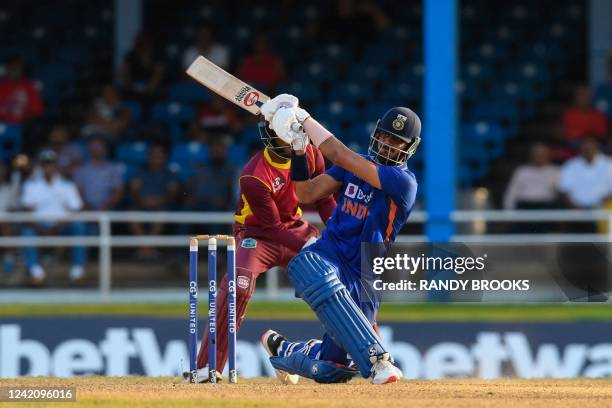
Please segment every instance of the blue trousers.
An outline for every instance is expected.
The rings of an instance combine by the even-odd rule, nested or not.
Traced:
[[[306,250],[308,250],[316,252],[327,261],[337,267],[338,277],[345,286],[351,297],[362,311],[369,322],[373,325],[376,320],[377,312],[380,306],[379,300],[366,288],[360,272],[354,270],[344,263],[337,253],[316,242]],[[295,343],[291,350],[286,350],[290,354],[295,351],[305,352],[306,350],[309,357],[327,361],[331,361],[345,365],[349,365],[351,361],[347,356],[347,352],[337,344],[333,340],[328,334],[324,334],[319,345],[313,339],[303,343]]]
[[[81,236],[86,235],[86,228],[84,222],[73,222],[68,224],[58,232],[62,235],[75,236]],[[86,261],[87,253],[85,247],[76,246],[72,248],[72,253],[71,260],[73,266],[84,266]],[[25,247],[23,253],[28,270],[35,265],[39,263],[38,252],[38,247]],[[21,235],[25,237],[36,237],[37,233],[36,229],[32,227],[24,227],[22,230]]]

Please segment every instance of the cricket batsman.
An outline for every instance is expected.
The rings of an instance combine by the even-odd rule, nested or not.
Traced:
[[[326,332],[321,340],[310,340],[306,342],[290,342],[284,336],[271,330],[264,333],[261,340],[275,369],[313,379],[322,383],[346,382],[359,373],[365,378],[370,377],[373,384],[383,384],[398,381],[402,376],[401,371],[393,365],[389,354],[373,327],[380,304],[361,275],[362,243],[379,243],[384,247],[393,242],[397,234],[406,223],[415,201],[417,183],[406,162],[415,152],[420,142],[421,123],[417,115],[406,107],[396,107],[388,110],[379,121],[371,136],[367,155],[357,154],[348,148],[298,105],[286,106],[287,95],[280,95],[262,105],[262,112],[276,134],[293,148],[291,160],[291,176],[301,203],[315,203],[338,191],[338,203],[320,238],[313,243],[309,242],[289,264],[288,273],[297,295],[303,299],[317,315]],[[335,165],[325,173],[314,176],[310,170],[308,155],[308,139]],[[305,133],[296,131],[296,123],[302,126]]]
[[[309,239],[318,236],[318,230],[302,217],[302,212],[296,194],[295,184],[289,176],[291,164],[291,146],[278,137],[261,117],[258,127],[265,148],[253,156],[242,170],[239,180],[240,186],[240,196],[234,219],[233,232],[236,242],[235,264],[236,268],[236,302],[237,332],[244,318],[248,304],[254,292],[257,278],[269,269],[276,266],[286,267],[288,263],[300,250]],[[317,149],[309,145],[302,155],[309,174],[315,177],[324,173],[325,165],[323,157]],[[327,222],[336,206],[336,202],[330,193],[315,200],[310,201],[318,212],[323,223]],[[208,381],[208,342],[207,329],[204,334],[197,360],[198,378],[203,382]],[[220,329],[217,333],[217,371],[222,373],[228,357],[228,332]],[[227,290],[227,274],[217,289],[217,310],[227,310],[228,295]],[[217,327],[227,327],[227,313],[217,313]],[[298,104],[295,97],[284,98],[287,104]]]

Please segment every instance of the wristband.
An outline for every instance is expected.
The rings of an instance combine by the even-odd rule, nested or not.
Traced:
[[[310,179],[310,172],[307,161],[306,154],[300,155],[296,154],[294,150],[291,153],[291,159],[290,176],[293,181],[306,181]]]

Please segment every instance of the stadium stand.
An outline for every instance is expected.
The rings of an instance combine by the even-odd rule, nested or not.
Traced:
[[[420,112],[423,72],[421,44],[421,5],[417,0],[404,1],[398,10],[390,0],[376,2],[389,24],[360,28],[371,35],[350,37],[366,39],[360,46],[340,36],[318,48],[309,39],[323,37],[323,21],[335,12],[333,2],[314,1],[299,12],[265,2],[257,7],[232,7],[241,12],[230,16],[222,2],[185,1],[177,1],[173,9],[152,7],[146,10],[163,10],[165,15],[145,12],[144,25],[166,66],[163,93],[151,106],[131,100],[124,103],[132,115],[132,124],[124,142],[115,146],[114,156],[134,172],[143,164],[148,141],[142,130],[152,122],[163,126],[170,149],[170,168],[188,178],[190,163],[207,159],[207,145],[190,140],[188,129],[201,106],[209,101],[208,91],[182,75],[181,54],[193,43],[199,27],[206,25],[212,28],[216,41],[228,47],[231,55],[230,70],[236,70],[242,57],[249,53],[254,33],[267,32],[275,52],[281,56],[287,69],[287,81],[273,91],[288,91],[299,95],[306,107],[348,144],[366,149],[368,133],[387,107],[396,104],[408,105]],[[585,39],[585,11],[583,2],[577,0],[509,1],[501,8],[486,0],[461,1],[462,37],[460,43],[461,65],[457,86],[462,108],[459,145],[467,144],[471,147],[459,150],[460,184],[464,189],[484,184],[499,192],[517,160],[525,156],[524,142],[548,139],[547,131],[563,103],[568,102],[570,86],[582,80],[584,73],[574,71],[572,62],[585,50],[577,45]],[[23,146],[32,153],[42,145],[44,125],[63,120],[77,127],[81,125],[93,97],[105,81],[117,79],[112,67],[112,2],[108,0],[87,1],[61,0],[62,13],[54,13],[57,3],[34,7],[24,7],[30,0],[0,5],[0,33],[8,45],[0,51],[0,63],[15,54],[23,57],[43,96],[46,108],[44,117],[33,124],[3,125],[1,138],[13,137],[13,150],[2,147],[2,158],[7,160]],[[258,138],[253,125],[232,130],[233,145],[228,156],[241,165]],[[595,92],[597,108],[612,116],[612,87],[606,84]],[[418,174],[422,169],[418,154],[412,164]],[[286,22],[273,30],[271,21]],[[237,29],[227,30],[229,18]]]

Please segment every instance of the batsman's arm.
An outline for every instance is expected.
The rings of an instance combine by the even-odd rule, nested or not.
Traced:
[[[303,127],[308,136],[319,149],[324,156],[336,165],[346,170],[351,172],[374,187],[378,189],[382,188],[377,169],[375,164],[348,148],[323,126],[311,117],[308,117],[303,123]]]
[[[312,204],[318,202],[318,201],[327,197],[334,193],[341,187],[342,183],[337,181],[332,177],[326,174],[320,174],[314,178],[304,181],[295,181],[297,197],[302,204]]]

